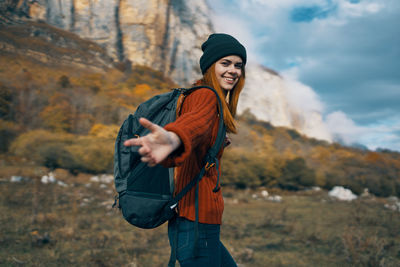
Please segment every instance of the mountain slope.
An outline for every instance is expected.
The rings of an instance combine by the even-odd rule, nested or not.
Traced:
[[[29,156],[29,161],[52,168],[65,168],[73,172],[112,172],[113,142],[120,124],[128,114],[133,112],[139,103],[152,96],[177,86],[160,72],[144,66],[133,66],[111,60],[106,51],[94,42],[82,39],[76,35],[48,25],[28,20],[8,20],[0,25],[0,108],[0,147],[2,152],[23,158]],[[310,138],[294,130],[283,127],[275,127],[270,123],[258,120],[251,112],[244,110],[239,118],[239,134],[231,137],[234,143],[227,149],[224,158],[223,183],[243,187],[263,186],[299,189],[317,185],[328,189],[335,185],[344,185],[359,194],[367,187],[374,194],[383,196],[400,195],[400,154],[388,151],[377,152],[345,147]],[[274,85],[263,89],[265,99],[272,102],[278,97],[269,95],[275,92],[282,100],[280,104],[285,103],[284,95],[279,96],[285,89],[278,75],[269,70],[253,69],[249,66],[249,74],[264,70],[260,84],[265,85],[270,79]],[[250,104],[262,99],[257,91],[246,90],[242,98]],[[282,106],[275,114],[283,116],[281,120],[292,119],[289,108]],[[266,105],[271,109],[270,103],[260,103],[258,107]]]
[[[113,59],[109,57],[104,49],[96,43],[83,39],[75,34],[58,29],[42,22],[26,21],[28,22],[19,22],[8,25],[0,24],[0,50],[2,54],[21,55],[48,64],[63,65],[73,67],[91,68],[98,71],[113,67]]]
[[[195,0],[183,1],[179,0],[161,1],[122,0],[118,1],[86,1],[82,0],[68,1],[49,0],[29,2],[23,1],[24,4],[17,5],[10,0],[7,13],[16,17],[29,17],[33,20],[42,20],[51,25],[74,33],[85,39],[95,42],[105,49],[115,61],[125,65],[136,64],[147,66],[161,72],[182,86],[187,86],[201,76],[197,61],[201,55],[201,44],[213,30],[210,15],[212,11],[204,0],[199,1]],[[258,65],[249,63],[247,69],[247,81],[242,98],[239,103],[239,113],[248,108],[260,119],[268,121],[276,126],[284,126],[293,128],[311,137],[331,141],[332,139],[322,120],[321,108],[315,107],[311,108],[300,101],[310,102],[310,97],[292,98],[292,91],[308,96],[310,90],[289,83],[276,73]]]

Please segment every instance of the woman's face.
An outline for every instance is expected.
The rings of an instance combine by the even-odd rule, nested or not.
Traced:
[[[215,68],[215,72],[218,82],[222,89],[229,91],[232,90],[239,80],[242,74],[242,69],[243,63],[241,57],[234,55],[230,55],[232,56],[227,56],[220,59],[216,61]]]

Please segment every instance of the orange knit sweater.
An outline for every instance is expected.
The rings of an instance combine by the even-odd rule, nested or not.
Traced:
[[[181,110],[181,115],[177,118],[175,122],[169,124],[164,127],[167,131],[172,131],[178,135],[182,141],[182,145],[163,162],[163,166],[177,166],[175,169],[176,175],[175,188],[175,192],[180,192],[200,171],[203,166],[203,160],[207,152],[213,144],[218,134],[218,125],[219,123],[217,98],[211,90],[205,88],[196,90],[188,95],[182,105]],[[214,193],[213,190],[217,181],[217,172],[214,166],[205,175],[199,184],[199,223],[221,224],[224,205],[222,194],[220,190]],[[195,221],[195,186],[180,200],[178,208],[179,216]],[[218,153],[218,160],[220,160],[222,155],[223,149]]]

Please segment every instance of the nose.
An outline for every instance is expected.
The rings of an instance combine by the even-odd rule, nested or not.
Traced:
[[[240,74],[240,72],[241,70],[237,68],[232,64],[233,65],[229,66],[228,73],[239,76]]]
[[[229,75],[230,75],[235,78],[240,77],[242,73],[242,70],[235,67],[232,67],[228,69],[228,71]]]

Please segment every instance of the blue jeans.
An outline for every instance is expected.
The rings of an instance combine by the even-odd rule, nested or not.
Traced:
[[[194,267],[198,266],[205,267],[203,266],[212,267],[237,267],[237,266],[234,260],[220,240],[220,225],[216,224],[206,224],[198,223],[198,233],[197,250],[195,256],[194,249],[195,243],[194,245],[195,233],[194,228],[195,222],[179,217],[174,220],[171,220],[168,225],[168,232],[171,248],[172,250],[172,243],[175,238],[177,238],[176,255],[181,267]],[[176,230],[178,230],[178,236],[175,235]]]

